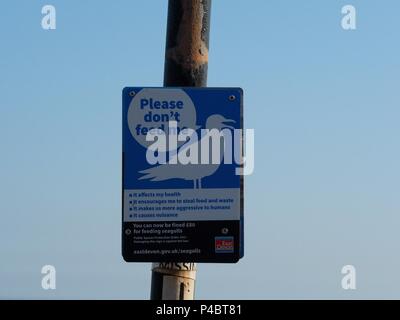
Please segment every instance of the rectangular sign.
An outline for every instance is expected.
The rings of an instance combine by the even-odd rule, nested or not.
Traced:
[[[241,173],[242,161],[243,127],[242,106],[243,94],[241,88],[153,88],[132,87],[123,89],[123,155],[122,226],[122,251],[124,259],[129,262],[237,262],[243,255],[243,177]]]

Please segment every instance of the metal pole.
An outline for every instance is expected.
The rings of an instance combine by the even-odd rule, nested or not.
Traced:
[[[175,86],[182,87],[205,87],[207,83],[208,55],[209,42],[210,20],[211,0],[169,0],[165,59],[164,80],[164,86],[169,87]],[[154,263],[152,269],[151,300],[192,300],[194,297],[194,292],[196,273],[196,263]]]

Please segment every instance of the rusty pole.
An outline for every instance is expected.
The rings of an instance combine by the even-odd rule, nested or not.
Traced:
[[[205,87],[207,83],[208,55],[209,42],[210,20],[211,0],[169,0],[165,57],[164,84],[165,87]],[[153,263],[152,270],[151,300],[192,300],[194,297],[194,290],[196,274],[196,263],[177,263]]]

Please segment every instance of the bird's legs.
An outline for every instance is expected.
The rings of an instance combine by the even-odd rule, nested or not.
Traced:
[[[201,186],[201,179],[195,179],[194,181],[193,179],[194,189],[199,189],[203,188]]]

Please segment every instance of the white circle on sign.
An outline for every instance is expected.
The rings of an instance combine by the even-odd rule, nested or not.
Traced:
[[[130,104],[127,117],[129,130],[136,141],[145,148],[147,148],[154,143],[154,139],[151,141],[146,141],[146,135],[150,130],[157,129],[157,133],[160,133],[160,128],[164,133],[168,142],[169,126],[170,122],[176,122],[177,129],[175,135],[187,128],[197,130],[196,121],[196,109],[190,97],[181,89],[167,88],[145,88],[135,95]],[[158,151],[167,151],[167,143],[163,146],[158,144]],[[178,142],[179,145],[184,142]]]

